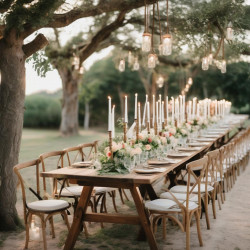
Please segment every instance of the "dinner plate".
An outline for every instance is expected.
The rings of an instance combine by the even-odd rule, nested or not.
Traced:
[[[190,156],[190,153],[182,152],[174,152],[172,153],[167,153],[168,157],[185,157]]]
[[[207,135],[202,135],[202,138],[214,138],[215,139],[219,137],[219,135],[215,134],[217,135],[213,134],[212,135],[210,134],[205,134]]]
[[[147,168],[141,169],[137,168],[139,169],[134,169],[135,172],[141,174],[157,173],[161,173],[167,170],[165,169],[167,168]]]
[[[192,142],[188,143],[188,146],[193,147],[202,147],[208,145],[208,143],[206,142]]]
[[[197,138],[196,141],[201,142],[212,142],[215,140],[211,138]]]
[[[85,161],[83,162],[76,162],[72,164],[72,167],[88,167],[92,165],[92,161]]]
[[[149,160],[147,161],[149,165],[162,165],[170,163],[169,161],[164,159],[163,160],[159,160],[155,159],[157,160]]]
[[[177,150],[180,151],[188,152],[193,151],[197,151],[201,149],[203,147],[178,147]]]

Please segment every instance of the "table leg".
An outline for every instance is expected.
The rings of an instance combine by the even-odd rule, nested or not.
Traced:
[[[75,212],[73,221],[70,229],[64,246],[64,250],[69,250],[73,249],[74,246],[78,236],[81,230],[81,226],[83,222],[82,219],[85,212],[86,212],[93,188],[93,186],[84,186]]]
[[[140,221],[146,235],[148,242],[150,246],[150,249],[155,250],[157,250],[158,249],[154,235],[150,225],[150,222],[145,210],[143,203],[143,199],[142,198],[138,187],[132,187],[134,188],[130,188],[131,193],[134,200],[135,204],[139,217]]]

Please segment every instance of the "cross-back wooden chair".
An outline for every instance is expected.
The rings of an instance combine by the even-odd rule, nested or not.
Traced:
[[[208,159],[208,184],[214,188],[211,192],[210,197],[212,201],[212,206],[214,219],[216,219],[216,210],[215,201],[217,197],[219,208],[220,210],[221,208],[221,203],[224,203],[223,194],[223,184],[224,180],[223,179],[223,175],[222,170],[223,172],[222,166],[220,163],[220,151],[218,148],[217,150],[211,151],[207,153]]]
[[[201,246],[203,245],[200,227],[201,200],[201,179],[207,179],[207,169],[208,157],[206,156],[199,160],[191,162],[187,165],[187,185],[177,186],[185,192],[181,193],[175,193],[170,190],[160,195],[160,199],[145,202],[145,207],[148,209],[151,216],[151,220],[154,232],[156,231],[156,227],[159,219],[162,218],[163,230],[163,238],[166,238],[166,218],[170,219],[177,223],[183,232],[186,232],[186,249],[190,249],[190,224],[193,214],[196,220],[198,237],[200,245]],[[174,215],[182,215],[182,221],[181,221]],[[207,189],[207,185],[205,185],[205,189]],[[165,198],[167,194],[169,198]]]
[[[40,179],[39,172],[40,174],[39,167],[40,159],[36,159],[25,163],[18,164],[14,167],[14,171],[18,178],[20,182],[22,192],[24,215],[24,219],[26,230],[26,235],[25,248],[28,248],[29,238],[29,230],[31,223],[32,215],[35,215],[39,217],[41,221],[43,239],[43,243],[44,249],[47,249],[46,233],[45,230],[46,226],[46,222],[49,221],[51,226],[52,237],[54,238],[55,234],[53,220],[53,216],[57,214],[61,214],[64,219],[69,231],[69,226],[68,217],[66,211],[70,206],[70,204],[64,200],[46,199],[42,199],[42,192],[45,193],[45,197],[47,198],[47,192],[44,188],[44,184],[42,190],[40,187]],[[29,172],[28,175],[34,178],[36,187],[32,188],[31,183],[26,182],[22,176],[27,176],[27,171],[24,175],[25,170],[31,171],[32,168],[32,173],[35,172],[35,176]],[[27,199],[28,196],[26,190],[32,191],[30,192],[35,195],[37,200],[32,202],[28,201]]]

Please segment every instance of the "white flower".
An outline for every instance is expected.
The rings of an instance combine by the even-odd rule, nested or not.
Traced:
[[[136,147],[135,150],[135,154],[139,155],[143,152],[142,151],[140,147]]]
[[[147,151],[151,150],[151,146],[152,145],[148,144],[146,146],[145,144],[145,148]]]
[[[161,142],[164,146],[167,142],[167,141],[166,137],[160,137]]]
[[[172,135],[175,135],[176,133],[176,128],[170,128],[169,131]]]
[[[187,135],[187,131],[184,129],[179,130],[181,131],[182,135]]]

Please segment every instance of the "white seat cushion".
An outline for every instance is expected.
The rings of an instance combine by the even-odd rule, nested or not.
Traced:
[[[170,189],[171,192],[176,193],[186,193],[187,191],[187,186],[182,185],[178,185],[173,187]],[[206,192],[205,191],[205,184],[201,184],[200,187],[201,194],[202,193]],[[207,185],[207,191],[209,192],[213,190],[215,188],[211,187],[213,186]],[[198,185],[196,185],[193,191],[193,193],[198,193]],[[191,188],[191,186],[189,190],[190,192]]]
[[[185,201],[186,199],[186,193],[173,193],[173,194],[176,198],[177,200],[181,201]],[[160,198],[163,199],[165,199],[174,200],[173,196],[168,192],[163,192],[165,193],[160,194]],[[194,202],[198,202],[198,195],[192,194],[191,194],[189,198],[190,201]]]
[[[73,196],[80,196],[82,192],[83,186],[71,186],[63,188],[61,193],[60,196],[72,197]],[[59,195],[60,189],[57,192]]]
[[[105,193],[106,192],[110,192],[116,190],[116,188],[104,187],[96,187],[94,188],[95,194]]]
[[[157,200],[148,201],[145,203],[145,207],[150,210],[153,210],[161,212],[169,212],[167,211],[176,212],[180,212],[181,210],[176,202],[173,201],[168,199],[155,199]],[[189,210],[192,210],[197,208],[199,206],[195,203],[190,201],[189,204]],[[186,202],[185,201],[183,205],[186,206]]]
[[[35,211],[47,212],[51,212],[53,211],[67,209],[65,208],[69,207],[69,203],[63,200],[41,200],[33,202],[27,204],[28,208],[29,208]]]

